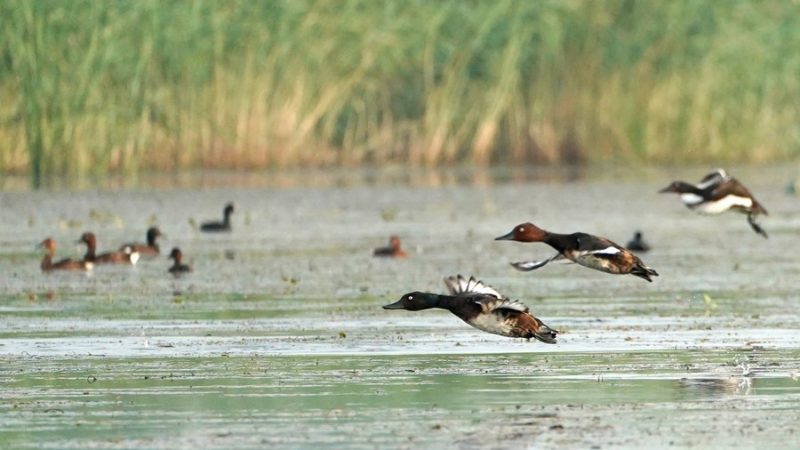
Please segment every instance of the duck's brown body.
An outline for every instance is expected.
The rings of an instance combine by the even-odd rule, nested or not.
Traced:
[[[546,325],[532,314],[525,305],[517,301],[513,301],[501,295],[494,289],[471,277],[468,281],[459,275],[455,277],[449,277],[444,280],[451,295],[416,292],[408,293],[396,302],[383,306],[384,309],[403,309],[413,311],[432,308],[446,309],[470,325],[485,332],[509,337],[530,339],[534,338],[546,343],[556,343],[557,332]]]
[[[152,227],[147,230],[146,237],[146,243],[133,243],[123,244],[117,251],[124,252],[128,249],[132,252],[137,252],[140,256],[153,257],[160,255],[160,249],[156,239],[162,235],[159,229],[155,227]]]
[[[400,238],[394,235],[390,236],[389,245],[388,247],[383,247],[375,248],[373,252],[373,256],[379,257],[402,258],[406,258],[407,254],[402,248]]]
[[[714,172],[707,174],[699,183],[695,185],[682,181],[675,181],[658,192],[665,193],[678,193],[682,202],[689,208],[703,214],[719,214],[729,210],[735,210],[747,214],[748,223],[755,232],[767,238],[767,234],[756,221],[756,216],[761,214],[768,215],[767,210],[761,205],[744,185],[735,178],[727,174],[725,170],[719,169]]]
[[[97,264],[125,264],[134,265],[138,260],[139,254],[131,250],[123,251],[108,252],[99,254],[96,253],[96,236],[91,232],[84,232],[79,241],[87,245],[87,250],[83,260]]]
[[[54,240],[50,238],[47,238],[40,243],[40,247],[45,249],[46,253],[41,262],[40,267],[42,271],[47,272],[58,270],[75,271],[87,271],[93,269],[93,263],[86,261],[68,259],[63,259],[54,263],[53,260],[56,248],[56,244]]]

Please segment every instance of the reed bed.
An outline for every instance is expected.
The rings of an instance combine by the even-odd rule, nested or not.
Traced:
[[[549,163],[606,160],[661,162],[754,162],[787,160],[800,154],[800,2],[788,0],[710,2],[683,0],[535,1],[314,0],[234,1],[90,1],[55,2],[8,0],[0,4],[0,171],[30,172],[35,185],[52,174],[77,175],[204,167],[241,168],[402,163],[429,165],[461,163]]]

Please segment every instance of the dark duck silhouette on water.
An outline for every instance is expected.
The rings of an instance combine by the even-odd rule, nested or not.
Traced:
[[[663,193],[678,193],[685,206],[700,213],[715,215],[733,209],[747,214],[748,225],[758,234],[767,239],[767,234],[755,220],[758,214],[768,215],[767,211],[755,198],[746,187],[735,178],[728,175],[725,170],[719,169],[714,172],[707,174],[699,183],[695,185],[682,181],[675,181],[665,188],[658,192]]]
[[[650,245],[644,241],[643,236],[641,231],[636,231],[633,238],[626,244],[626,249],[633,251],[646,252],[651,249]]]
[[[53,258],[56,250],[56,242],[51,238],[46,238],[38,245],[45,250],[45,255],[43,258],[40,266],[42,271],[46,272],[58,270],[75,271],[88,271],[92,269],[94,264],[92,262],[80,260],[73,260],[68,258],[53,262]]]
[[[373,256],[378,257],[405,258],[408,257],[406,253],[401,247],[401,242],[399,237],[395,235],[391,235],[389,241],[389,247],[381,247],[375,248],[373,252]]]
[[[648,267],[635,255],[627,249],[605,238],[584,233],[560,234],[546,231],[531,223],[524,223],[517,226],[507,234],[496,238],[495,240],[511,240],[521,242],[544,242],[559,252],[555,255],[542,261],[528,261],[511,263],[517,270],[530,271],[542,267],[552,261],[564,258],[589,268],[613,274],[631,274],[651,282],[651,276],[659,276],[656,271]]]
[[[204,232],[228,232],[232,231],[230,217],[234,210],[234,203],[228,203],[225,207],[223,213],[224,217],[222,222],[217,221],[213,221],[205,222],[200,225],[200,230]]]
[[[134,251],[128,247],[121,251],[116,251],[96,254],[96,236],[91,232],[84,232],[79,241],[87,245],[87,250],[83,260],[97,264],[126,264],[135,265],[139,258],[139,253]]]
[[[119,251],[125,252],[126,248],[133,252],[138,252],[140,256],[145,256],[152,257],[160,254],[160,249],[156,238],[163,236],[157,227],[150,227],[146,233],[146,243],[131,243],[120,245]]]
[[[173,265],[167,270],[174,275],[179,275],[185,273],[191,272],[192,270],[191,266],[182,263],[182,258],[183,256],[181,250],[175,246],[172,250],[168,258],[173,260]]]
[[[393,303],[383,306],[383,309],[393,310],[400,309],[415,311],[433,308],[446,309],[470,325],[482,331],[507,337],[533,339],[552,344],[556,343],[557,331],[549,327],[533,315],[525,305],[516,300],[511,300],[490,287],[472,277],[468,281],[460,275],[445,278],[445,283],[449,291],[449,295],[420,292],[413,292],[403,295],[401,299]]]

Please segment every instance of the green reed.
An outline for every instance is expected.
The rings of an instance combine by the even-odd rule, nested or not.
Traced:
[[[711,2],[697,1],[510,1],[337,0],[121,2],[8,0],[0,5],[0,171],[29,171],[36,185],[46,176],[192,167],[267,167],[394,162],[431,165],[459,162],[559,162],[611,160],[659,162],[753,162],[783,160],[800,155],[800,3],[789,0]]]

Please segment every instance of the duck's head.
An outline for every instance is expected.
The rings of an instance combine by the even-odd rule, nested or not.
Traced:
[[[510,232],[502,236],[495,238],[495,240],[511,240],[521,242],[539,242],[545,240],[546,232],[532,223],[529,222],[518,225]]]
[[[180,261],[182,257],[182,253],[180,249],[176,247],[171,250],[171,251],[167,259],[171,259],[175,260]]]
[[[399,250],[401,247],[401,243],[400,238],[396,235],[392,235],[389,239],[390,247],[394,250]]]
[[[439,296],[436,294],[420,292],[411,292],[413,293],[408,293],[402,296],[401,299],[393,303],[383,306],[383,309],[391,310],[402,309],[412,311],[416,311],[435,307],[438,302]]]
[[[224,215],[227,216],[231,215],[234,211],[234,206],[235,206],[233,202],[230,202],[225,206],[224,211]]]
[[[52,253],[55,252],[56,248],[56,244],[54,240],[53,239],[48,237],[38,244],[37,248],[41,248],[47,251]]]
[[[693,192],[695,189],[695,187],[686,182],[680,181],[674,181],[666,187],[660,190],[659,189],[659,193],[684,193]]]
[[[79,240],[76,242],[80,243],[84,243],[88,246],[95,246],[96,244],[96,239],[95,235],[91,232],[84,232],[81,236]]]
[[[153,240],[154,242],[157,237],[162,237],[162,234],[158,228],[156,227],[150,227],[147,231],[147,240],[152,242]]]

